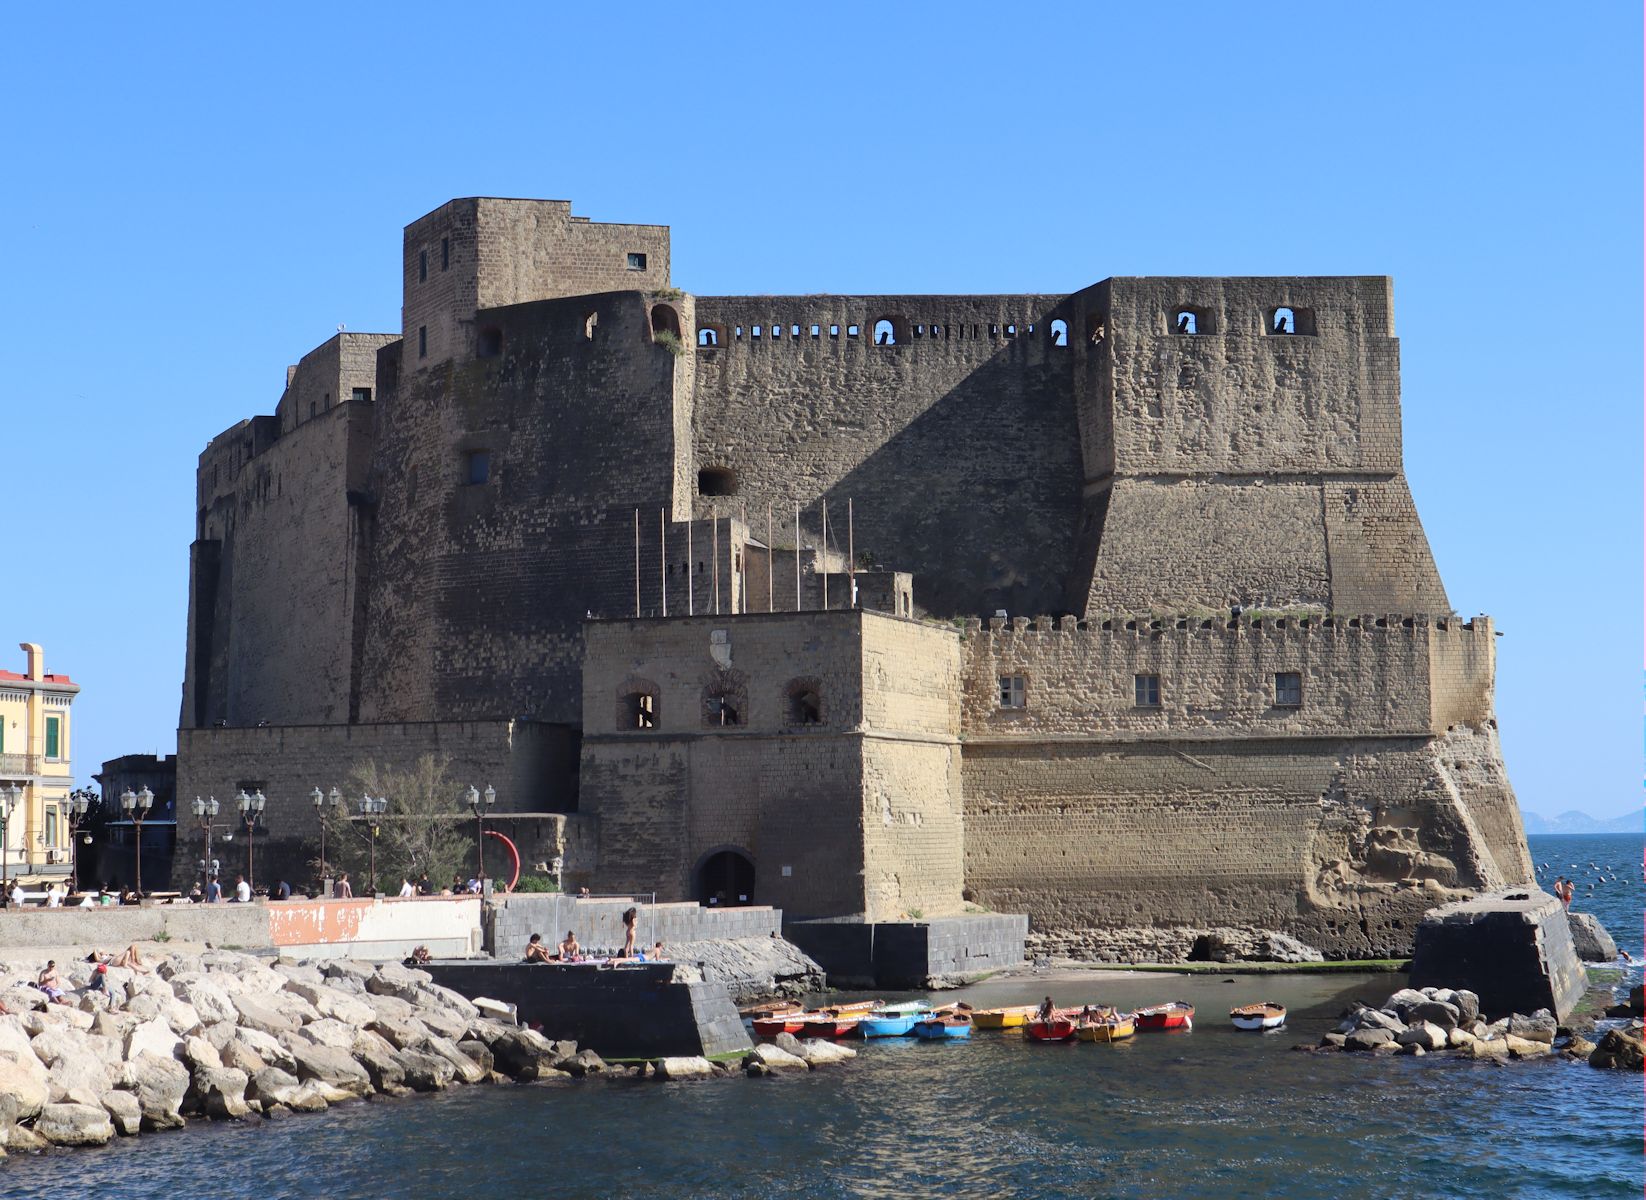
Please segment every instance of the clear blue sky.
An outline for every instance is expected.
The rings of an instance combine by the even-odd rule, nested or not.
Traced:
[[[454,195],[566,198],[594,219],[672,224],[675,284],[702,293],[1064,291],[1115,274],[1392,274],[1403,364],[1408,477],[1455,608],[1500,622],[1499,720],[1513,780],[1526,809],[1613,814],[1639,802],[1641,773],[1642,43],[1639,6],[1146,4],[1007,6],[923,5],[604,6],[304,5],[76,9],[72,22],[35,5],[9,13],[1,83],[7,367],[0,379],[4,475],[0,666],[19,668],[18,640],[44,642],[50,666],[81,681],[74,760],[82,780],[117,753],[172,750],[182,675],[194,462],[207,440],[242,417],[274,409],[287,365],[334,332],[398,330],[400,227]]]

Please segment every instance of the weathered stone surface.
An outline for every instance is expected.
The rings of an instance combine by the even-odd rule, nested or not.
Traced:
[[[517,1017],[513,1007],[507,1003],[486,997],[477,997],[472,1001],[478,1016],[496,1020],[506,1024],[517,1024]]]
[[[502,1029],[490,1043],[497,1069],[511,1077],[527,1081],[542,1078],[550,1072],[557,1057],[553,1045],[541,1036],[526,1028]]]
[[[422,1050],[412,1049],[399,1052],[406,1085],[417,1091],[441,1090],[447,1087],[457,1075],[453,1064],[443,1056]]]
[[[1357,1030],[1347,1035],[1343,1049],[1350,1051],[1370,1051],[1380,1045],[1393,1044],[1396,1035],[1388,1029],[1372,1027]]]
[[[204,1037],[191,1036],[184,1039],[182,1053],[183,1061],[194,1070],[203,1067],[212,1068],[220,1068],[224,1065],[221,1053],[215,1045]]]
[[[332,1018],[323,1018],[303,1026],[298,1035],[317,1044],[330,1046],[347,1051],[352,1045],[359,1031],[357,1027]]]
[[[404,1050],[416,1047],[431,1034],[429,1027],[415,1018],[377,1018],[368,1027],[382,1036],[398,1049]]]
[[[1528,1016],[1519,1014],[1512,1015],[1507,1026],[1507,1034],[1552,1045],[1557,1029],[1557,1023],[1553,1015],[1546,1008]]]
[[[558,1063],[557,1068],[575,1077],[582,1077],[587,1075],[600,1073],[606,1071],[606,1065],[599,1055],[590,1049],[584,1049]]]
[[[1619,957],[1616,943],[1597,917],[1591,913],[1567,910],[1566,915],[1574,948],[1579,958],[1586,963],[1615,963]]]
[[[295,1060],[288,1049],[273,1035],[251,1027],[241,1027],[236,1039],[264,1060],[267,1065],[290,1071],[295,1069]]]
[[[272,1035],[295,1030],[300,1027],[301,1022],[275,1005],[265,996],[243,993],[238,993],[231,997],[235,1009],[239,1015],[239,1022],[243,1030],[249,1028]]]
[[[16,1119],[32,1119],[50,1099],[50,1087],[48,1079],[48,1069],[31,1051],[20,1054],[0,1050],[0,1094],[14,1096],[17,1106]]]
[[[1425,1022],[1439,1027],[1444,1030],[1455,1028],[1459,1023],[1461,1015],[1456,1005],[1439,1001],[1431,1000],[1412,1006],[1404,1018],[1410,1022]]]
[[[273,1105],[284,1105],[291,1107],[301,1082],[294,1076],[280,1068],[270,1066],[251,1074],[246,1095],[260,1102],[265,1109]]]
[[[1547,1042],[1524,1038],[1511,1034],[1504,1039],[1511,1057],[1523,1059],[1546,1056],[1552,1053],[1552,1046]]]
[[[352,1026],[360,1027],[368,1024],[376,1016],[373,1007],[338,989],[302,980],[288,980],[285,990],[296,995],[310,1005],[323,1018],[334,1018]]]
[[[663,1080],[695,1079],[712,1077],[715,1073],[713,1066],[707,1059],[700,1056],[689,1057],[666,1057],[654,1061],[652,1065],[656,1077]]]
[[[250,1075],[270,1064],[246,1042],[240,1039],[234,1039],[229,1042],[220,1053],[221,1066],[237,1069]]]
[[[116,1135],[108,1112],[101,1106],[72,1103],[54,1103],[45,1105],[34,1124],[35,1132],[51,1144],[63,1146],[103,1146]]]
[[[1437,1025],[1421,1020],[1396,1036],[1397,1043],[1402,1046],[1417,1045],[1429,1052],[1447,1047],[1448,1039],[1446,1030]]]
[[[470,1059],[481,1071],[485,1076],[489,1076],[496,1070],[494,1055],[485,1041],[474,1038],[467,1038],[456,1043],[457,1049]]]
[[[1505,1060],[1509,1055],[1509,1046],[1505,1039],[1500,1038],[1492,1040],[1478,1039],[1464,1044],[1459,1051],[1460,1057],[1482,1060]]]
[[[758,1059],[770,1071],[801,1070],[810,1069],[805,1060],[774,1045],[764,1043],[755,1046],[751,1052],[752,1056]]]
[[[199,1020],[207,1024],[237,1020],[238,1013],[227,992],[216,979],[203,973],[190,973],[175,975],[171,981],[171,988],[177,999],[190,1005],[198,1015]]]
[[[1452,987],[1461,983],[1480,997],[1483,1009],[1492,1016],[1547,1008],[1559,1018],[1570,1012],[1582,994],[1587,976],[1574,950],[1564,908],[1556,897],[1531,887],[1502,890],[1437,908],[1426,914],[1418,927],[1410,975],[1412,986]]]
[[[149,1052],[141,1052],[130,1059],[128,1064],[132,1085],[141,1107],[143,1127],[148,1130],[180,1127],[184,1123],[180,1114],[181,1107],[191,1082],[190,1071],[170,1056],[163,1057]]]
[[[1638,1072],[1646,1070],[1646,1041],[1614,1028],[1603,1035],[1588,1059],[1590,1065],[1594,1067],[1617,1069]]]
[[[195,1092],[199,1095],[206,1115],[218,1119],[241,1119],[249,1113],[245,1093],[250,1079],[246,1072],[232,1068],[199,1067],[194,1070],[192,1080]]]
[[[137,1097],[129,1091],[112,1090],[105,1093],[99,1100],[107,1113],[116,1131],[121,1136],[135,1136],[140,1132],[142,1112]]]
[[[170,1025],[159,1016],[136,1025],[127,1036],[125,1047],[125,1059],[132,1061],[145,1054],[168,1058],[177,1057],[181,1053],[182,1041]]]
[[[799,1056],[811,1067],[848,1061],[856,1057],[858,1053],[851,1048],[836,1042],[820,1039],[808,1039],[801,1043]]]
[[[460,1050],[455,1042],[443,1037],[432,1034],[419,1048],[444,1058],[451,1063],[458,1078],[468,1084],[480,1083],[485,1077],[487,1073],[471,1058]]]
[[[365,1096],[371,1089],[371,1081],[367,1072],[347,1051],[330,1046],[297,1044],[290,1047],[297,1068],[296,1073],[300,1080],[316,1080],[356,1096]]]

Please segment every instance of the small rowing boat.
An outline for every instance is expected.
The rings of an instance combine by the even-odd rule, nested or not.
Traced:
[[[972,1018],[963,1013],[952,1012],[943,1014],[934,1014],[915,1023],[913,1032],[921,1039],[930,1040],[970,1038],[973,1026]]]
[[[1049,1020],[1036,1017],[1026,1022],[1023,1027],[1026,1040],[1041,1042],[1061,1042],[1073,1040],[1076,1036],[1077,1026],[1073,1017],[1063,1013],[1056,1013]]]
[[[1179,1029],[1191,1030],[1195,1008],[1186,1002],[1176,1001],[1138,1009],[1133,1015],[1136,1027],[1140,1031],[1153,1031]]]
[[[972,1012],[973,1022],[976,1028],[994,1030],[998,1029],[1019,1028],[1035,1015],[1038,1008],[1034,1005],[1015,1006],[978,1010]]]
[[[1230,1011],[1230,1017],[1236,1027],[1245,1030],[1266,1030],[1278,1028],[1284,1024],[1286,1019],[1286,1008],[1270,1001],[1236,1007]]]
[[[792,1000],[781,1000],[743,1007],[738,1010],[739,1016],[748,1019],[764,1019],[776,1016],[802,1012],[804,1007],[800,1002]]]
[[[1083,1042],[1106,1043],[1122,1040],[1132,1037],[1136,1031],[1136,1026],[1131,1014],[1112,1012],[1100,1018],[1081,1022],[1077,1028],[1077,1038]]]
[[[908,1036],[913,1032],[915,1024],[928,1014],[921,1012],[903,1012],[877,1011],[866,1015],[858,1020],[857,1032],[866,1038]]]
[[[753,1030],[758,1035],[764,1037],[774,1037],[781,1033],[799,1034],[805,1026],[805,1014],[797,1011],[792,1013],[782,1014],[755,1019],[752,1023]]]
[[[823,1010],[823,1012],[809,1013],[802,1018],[802,1030],[800,1031],[803,1036],[835,1039],[848,1036],[855,1032],[864,1014],[837,1015]]]

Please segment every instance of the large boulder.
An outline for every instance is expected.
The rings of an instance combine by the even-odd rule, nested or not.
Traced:
[[[333,1018],[324,1018],[305,1025],[298,1035],[318,1044],[349,1050],[359,1032],[358,1028]]]
[[[512,1078],[527,1081],[544,1078],[551,1072],[557,1057],[552,1043],[529,1028],[518,1027],[505,1030],[489,1042],[497,1069]]]
[[[1425,1021],[1419,1021],[1395,1037],[1400,1046],[1417,1045],[1427,1051],[1433,1051],[1445,1048],[1448,1044],[1447,1031],[1438,1025]]]
[[[418,990],[420,986],[432,983],[432,976],[427,972],[386,962],[364,981],[366,990],[374,994],[394,996],[414,1004],[418,1002]]]
[[[50,1087],[47,1068],[31,1051],[21,1055],[0,1050],[0,1095],[14,1097],[16,1102],[15,1119],[24,1120],[33,1118],[50,1099]]]
[[[1395,1033],[1387,1028],[1370,1027],[1356,1030],[1347,1035],[1344,1045],[1345,1051],[1372,1051],[1382,1045],[1394,1045]],[[768,1066],[772,1065],[769,1061]]]
[[[269,1000],[268,996],[243,993],[238,993],[231,997],[234,1007],[239,1015],[239,1023],[242,1029],[249,1028],[273,1035],[296,1030],[301,1024],[300,1020],[286,1013]]]
[[[163,1019],[158,1016],[136,1025],[127,1036],[125,1047],[125,1057],[129,1062],[143,1055],[150,1055],[166,1058],[174,1058],[181,1054],[182,1042],[172,1027]]]
[[[300,1080],[316,1080],[342,1092],[364,1097],[372,1090],[372,1084],[368,1072],[345,1050],[329,1046],[293,1044],[290,1048],[297,1067],[296,1074]]]
[[[250,1112],[245,1096],[249,1081],[248,1073],[237,1069],[200,1067],[193,1072],[192,1082],[203,1109],[208,1116],[219,1119],[241,1119]]]
[[[116,1132],[121,1136],[136,1136],[141,1130],[141,1108],[136,1096],[130,1092],[112,1089],[100,1098],[101,1105],[109,1115]]]
[[[1475,1039],[1463,1045],[1458,1052],[1460,1057],[1478,1060],[1490,1060],[1501,1061],[1507,1059],[1509,1052],[1509,1046],[1505,1038],[1490,1039]]]
[[[369,1031],[360,1031],[351,1048],[351,1053],[366,1071],[375,1090],[387,1094],[401,1094],[408,1090],[405,1080],[406,1068],[400,1052],[379,1035]]]
[[[278,1105],[292,1107],[300,1087],[300,1081],[294,1076],[281,1068],[270,1066],[251,1074],[246,1094],[247,1098],[258,1102],[265,1110]]]
[[[417,1047],[431,1034],[429,1027],[414,1018],[379,1018],[370,1023],[369,1028],[378,1033],[398,1049],[404,1050]]]
[[[250,1075],[268,1065],[267,1061],[244,1041],[237,1038],[228,1043],[220,1053],[220,1061],[222,1066],[240,1070]]]
[[[706,1058],[699,1056],[689,1057],[668,1057],[656,1060],[652,1064],[656,1078],[666,1080],[690,1079],[712,1077],[715,1073],[714,1067]]]
[[[1515,1014],[1510,1017],[1507,1029],[1508,1034],[1529,1040],[1552,1044],[1557,1031],[1558,1025],[1552,1013],[1544,1008],[1528,1016]]]
[[[102,1106],[77,1103],[53,1103],[45,1105],[34,1124],[35,1132],[51,1144],[63,1146],[103,1146],[116,1135],[108,1113]]]
[[[474,1038],[467,1038],[456,1043],[457,1049],[472,1061],[480,1068],[483,1077],[489,1077],[495,1070],[495,1061],[493,1053],[485,1041]]]
[[[1553,1047],[1547,1042],[1519,1037],[1510,1033],[1505,1039],[1511,1057],[1518,1059],[1525,1059],[1550,1055]]]
[[[1614,963],[1618,958],[1618,949],[1612,937],[1594,914],[1567,910],[1566,915],[1573,945],[1580,959],[1587,963]]]
[[[372,1007],[347,993],[331,987],[298,979],[288,979],[284,990],[298,996],[310,1005],[323,1018],[333,1018],[357,1028],[367,1026],[376,1014]]]
[[[177,975],[171,981],[171,987],[177,999],[192,1006],[201,1021],[208,1024],[225,1021],[234,1021],[239,1017],[229,994],[217,980],[203,973]]]
[[[474,1060],[458,1048],[455,1042],[447,1038],[432,1034],[420,1048],[445,1059],[452,1065],[457,1078],[468,1084],[482,1083],[487,1074]]]
[[[1640,1072],[1646,1069],[1646,1043],[1641,1038],[1614,1028],[1603,1035],[1588,1059],[1589,1065],[1599,1068],[1606,1068]]]
[[[763,1043],[754,1047],[750,1054],[744,1060],[746,1066],[749,1058],[755,1059],[769,1071],[775,1072],[784,1071],[809,1070],[808,1065],[804,1059],[774,1045]]]
[[[182,1059],[192,1069],[206,1068],[217,1069],[224,1065],[220,1051],[212,1042],[201,1036],[189,1036],[183,1040]]]
[[[1461,1012],[1455,1004],[1439,1000],[1428,1000],[1410,1008],[1404,1018],[1409,1022],[1424,1022],[1438,1026],[1444,1030],[1448,1030],[1457,1027],[1461,1019]]]
[[[394,996],[382,995],[363,991],[350,997],[371,1009],[378,1019],[390,1019],[401,1020],[416,1017],[418,1008],[409,1002]]]
[[[242,1027],[234,1040],[242,1043],[264,1061],[267,1065],[281,1068],[288,1071],[295,1069],[295,1061],[290,1052],[277,1037],[263,1031],[248,1027]]]
[[[190,1071],[173,1058],[142,1051],[127,1063],[131,1084],[130,1090],[136,1093],[142,1112],[143,1128],[148,1130],[177,1128],[184,1124],[180,1111],[191,1082]]]
[[[557,1063],[557,1069],[579,1078],[589,1075],[603,1073],[606,1069],[606,1064],[596,1052],[591,1049],[584,1049]]]
[[[800,1056],[811,1067],[847,1061],[857,1056],[857,1052],[853,1049],[837,1042],[813,1038],[801,1043]]]
[[[433,1091],[445,1089],[456,1076],[456,1067],[443,1056],[423,1050],[412,1049],[399,1052],[404,1069],[405,1084],[417,1091]]]
[[[1385,1012],[1395,1015],[1403,1022],[1409,1021],[1408,1013],[1418,1005],[1426,1003],[1430,1000],[1430,996],[1419,990],[1411,988],[1402,988],[1390,996],[1382,1007]]]
[[[416,1018],[433,1033],[454,1040],[460,1039],[467,1034],[472,1021],[449,1008],[441,1006],[426,1006],[416,1009]]]

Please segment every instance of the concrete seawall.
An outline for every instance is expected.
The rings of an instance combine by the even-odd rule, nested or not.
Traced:
[[[781,936],[782,911],[764,906],[709,908],[691,902],[651,903],[625,898],[580,898],[567,894],[536,894],[497,896],[492,910],[486,914],[486,949],[501,960],[522,959],[530,933],[541,933],[545,942],[558,943],[569,929],[587,950],[620,949],[624,943],[622,913],[632,906],[638,909],[636,944],[643,949],[661,939],[667,949],[681,943],[727,939]]]

